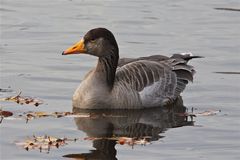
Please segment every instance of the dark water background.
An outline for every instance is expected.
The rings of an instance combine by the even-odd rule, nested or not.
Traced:
[[[194,107],[199,112],[211,109],[223,111],[215,116],[200,116],[195,119],[195,126],[182,127],[170,129],[161,134],[163,138],[147,146],[137,146],[133,147],[116,145],[117,158],[121,160],[126,159],[136,160],[141,159],[202,159],[215,159],[219,160],[232,159],[240,159],[240,74],[218,74],[213,72],[240,72],[240,12],[235,11],[215,10],[214,8],[221,7],[240,8],[240,0],[207,0],[197,1],[189,0],[177,1],[159,0],[154,1],[86,0],[47,0],[38,1],[26,0],[2,0],[0,9],[1,19],[1,38],[0,55],[1,61],[0,72],[1,88],[10,88],[16,92],[5,93],[0,92],[1,97],[12,95],[21,90],[24,95],[29,95],[43,99],[45,103],[37,108],[29,106],[19,106],[14,103],[1,102],[1,108],[18,113],[31,110],[36,111],[72,111],[71,98],[74,91],[87,71],[96,64],[96,58],[84,55],[62,56],[61,52],[77,41],[90,29],[97,27],[106,27],[114,33],[119,45],[121,57],[135,57],[156,54],[170,55],[174,53],[189,51],[196,55],[204,56],[205,58],[192,61],[191,64],[196,67],[197,73],[193,84],[188,85],[183,94],[184,104],[189,108]],[[0,127],[0,159],[61,159],[63,155],[75,153],[87,153],[94,149],[91,141],[79,141],[58,149],[54,149],[48,154],[32,151],[28,152],[15,146],[14,141],[23,139],[27,136],[46,134],[61,137],[86,137],[85,133],[77,129],[74,118],[63,118],[57,119],[49,118],[35,119],[27,124],[22,120],[4,120]]]

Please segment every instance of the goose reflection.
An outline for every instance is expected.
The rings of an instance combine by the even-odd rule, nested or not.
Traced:
[[[114,145],[121,144],[125,144],[123,140],[129,139],[133,140],[132,143],[125,143],[134,146],[134,140],[140,144],[144,145],[146,142],[148,143],[159,140],[159,139],[164,137],[159,134],[165,132],[168,128],[172,128],[185,126],[194,125],[193,121],[188,119],[188,117],[183,113],[186,113],[186,108],[183,104],[181,97],[179,97],[172,105],[164,107],[148,109],[138,110],[82,110],[73,108],[73,112],[78,113],[90,114],[90,117],[86,118],[75,118],[75,122],[79,130],[85,132],[87,136],[93,138],[93,146],[96,150],[92,150],[88,153],[84,153],[63,155],[65,157],[72,158],[78,160],[117,160],[116,156],[117,152]]]

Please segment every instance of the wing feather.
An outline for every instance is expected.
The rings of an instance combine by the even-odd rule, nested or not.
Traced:
[[[166,75],[164,70],[167,70],[169,73],[171,70],[170,66],[165,65],[157,63],[158,62],[144,60],[140,60],[138,61],[132,62],[122,66],[123,67],[118,67],[116,74],[116,82],[121,81],[130,84],[132,88],[139,92],[143,90],[146,87],[160,80],[160,78],[164,78]]]
[[[115,83],[124,84],[124,86],[134,92],[140,95],[142,102],[144,98],[146,101],[141,103],[145,104],[164,102],[167,102],[172,99],[176,99],[185,88],[189,81],[193,81],[193,75],[195,72],[194,67],[187,64],[188,60],[181,58],[177,57],[167,58],[169,57],[154,55],[156,56],[145,57],[141,57],[137,59],[128,58],[120,60],[116,73]]]

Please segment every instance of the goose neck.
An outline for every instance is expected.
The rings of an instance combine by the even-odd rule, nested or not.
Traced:
[[[100,75],[106,83],[109,88],[112,89],[114,84],[116,69],[118,64],[118,60],[119,58],[118,54],[109,54],[109,55],[101,57],[99,57],[98,62],[96,69],[96,72],[100,74]]]

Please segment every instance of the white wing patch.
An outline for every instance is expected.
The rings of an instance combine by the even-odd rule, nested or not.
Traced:
[[[140,98],[142,102],[142,105],[146,107],[151,107],[164,105],[170,100],[175,98],[176,80],[177,82],[176,75],[173,73],[169,73],[164,77],[160,78],[159,81],[155,82],[151,85],[146,87],[140,92],[139,93]]]
[[[160,85],[162,84],[161,81],[157,81],[159,82],[156,82],[151,85],[146,87],[140,92],[139,91],[140,98],[142,102],[142,105],[145,106],[151,106],[149,107],[156,105],[162,105],[158,103],[163,100],[163,98],[160,94],[159,96],[159,88],[163,87]]]

